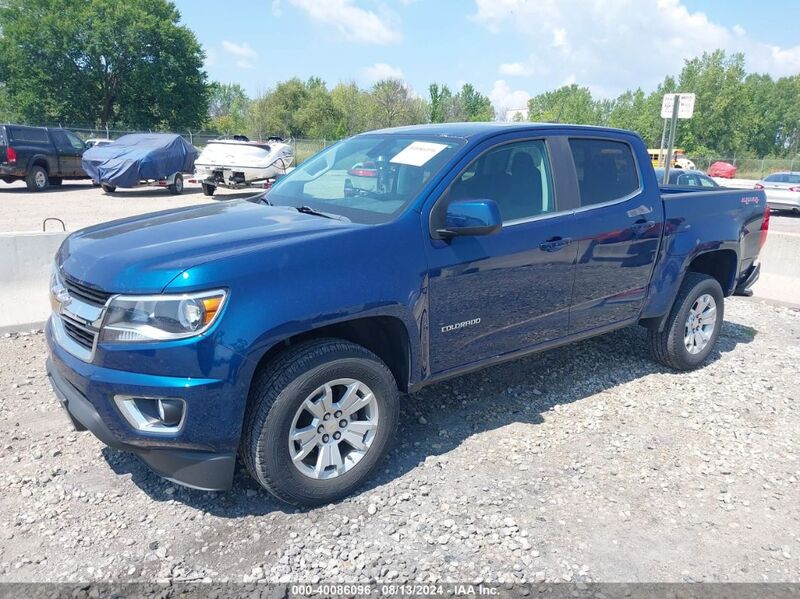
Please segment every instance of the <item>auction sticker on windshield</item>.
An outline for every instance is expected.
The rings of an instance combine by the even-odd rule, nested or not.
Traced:
[[[449,146],[445,144],[430,142],[414,141],[392,158],[389,162],[400,164],[404,164],[418,167],[422,166]]]

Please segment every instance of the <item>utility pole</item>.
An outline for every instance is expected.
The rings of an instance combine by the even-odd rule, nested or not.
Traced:
[[[668,152],[666,157],[666,161],[663,179],[662,183],[665,185],[668,183],[674,145],[680,104],[680,94],[674,94],[673,106],[668,145]]]
[[[662,166],[665,142],[666,140],[667,125],[668,119],[663,119],[663,124],[661,140],[659,148],[658,165],[659,167]]]

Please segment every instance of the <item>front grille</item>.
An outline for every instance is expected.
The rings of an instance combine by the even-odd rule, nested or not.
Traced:
[[[98,307],[104,306],[106,302],[113,294],[79,283],[73,279],[65,278],[64,284],[71,296]]]
[[[74,341],[83,347],[89,350],[93,350],[96,332],[75,320],[63,314],[61,316],[66,334]]]

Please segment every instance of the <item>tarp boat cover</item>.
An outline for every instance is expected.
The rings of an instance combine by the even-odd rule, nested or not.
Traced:
[[[144,180],[163,180],[177,173],[191,173],[194,169],[194,163],[198,155],[198,150],[178,134],[159,134],[150,133],[124,135],[109,145],[92,147],[84,152],[82,162],[83,168],[94,181],[118,187],[134,187]]]

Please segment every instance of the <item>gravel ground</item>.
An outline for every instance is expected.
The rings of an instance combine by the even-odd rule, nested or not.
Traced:
[[[307,511],[290,509],[270,498],[240,468],[232,491],[221,493],[194,492],[160,480],[130,455],[107,449],[89,434],[72,432],[43,375],[45,346],[38,332],[0,337],[0,439],[0,581],[292,581],[670,581],[800,581],[800,414],[796,408],[800,395],[800,311],[739,298],[727,301],[726,321],[717,351],[705,368],[686,375],[667,371],[647,359],[643,329],[633,328],[510,363],[428,388],[405,401],[399,443],[374,484],[342,503]]]

